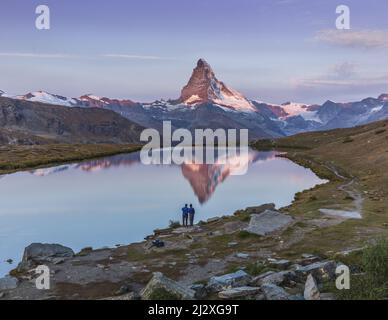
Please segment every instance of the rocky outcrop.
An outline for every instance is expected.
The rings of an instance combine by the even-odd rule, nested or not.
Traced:
[[[292,217],[273,210],[267,210],[262,213],[258,215],[256,214],[252,214],[250,222],[248,228],[245,230],[256,235],[264,236],[269,235],[280,230],[284,229],[292,223],[293,219]]]
[[[247,285],[251,280],[251,276],[250,276],[245,272],[241,270],[237,271],[237,272],[224,275],[220,276],[212,277],[209,282],[207,286],[208,291],[213,292],[217,292],[222,290],[226,288],[234,287],[238,287]]]
[[[58,259],[72,258],[74,255],[73,249],[57,244],[50,244],[34,243],[25,248],[22,260],[18,267],[19,270],[24,270],[32,267],[37,264],[48,262],[56,264],[58,263]]]
[[[190,300],[194,299],[195,295],[195,291],[182,285],[177,282],[170,279],[166,277],[160,272],[155,272],[153,277],[147,285],[141,292],[140,294],[143,300],[169,300],[173,299],[182,300]]]
[[[320,262],[317,262],[309,265],[303,266],[298,266],[295,271],[297,274],[306,276],[310,274],[316,279],[319,281],[328,280],[333,280],[335,277],[335,273],[337,265],[337,263],[333,261],[324,261]]]
[[[204,59],[200,59],[197,64],[187,85],[182,89],[181,96],[178,101],[178,102],[190,105],[209,103],[213,103],[225,106],[234,110],[243,111],[255,111],[255,109],[251,102],[240,93],[235,90],[228,87],[222,82],[217,79],[211,67]]]

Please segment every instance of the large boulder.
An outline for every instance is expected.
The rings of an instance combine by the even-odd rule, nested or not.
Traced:
[[[140,295],[143,300],[193,300],[195,296],[195,291],[182,285],[174,280],[168,278],[159,272],[155,272],[152,278],[145,288],[141,291]]]
[[[50,244],[34,243],[25,248],[23,256],[22,261],[19,265],[18,269],[21,270],[29,268],[35,264],[50,262],[55,262],[59,258],[70,258],[74,256],[73,250],[67,247],[57,244]]]
[[[314,278],[310,273],[305,284],[304,297],[305,300],[320,300],[320,292],[318,288],[317,284]]]
[[[238,271],[234,273],[232,273],[220,276],[216,276],[211,278],[207,286],[207,290],[211,292],[218,292],[232,287],[239,287],[247,285],[251,280],[251,276],[250,276],[245,272],[241,270]]]
[[[0,292],[3,291],[9,290],[16,289],[19,283],[19,281],[18,279],[13,277],[7,276],[8,277],[0,278]]]
[[[224,299],[232,299],[243,298],[256,295],[262,290],[258,287],[253,287],[243,286],[245,287],[240,287],[228,289],[220,292],[218,294],[219,298]]]
[[[251,219],[249,225],[245,230],[256,235],[265,236],[281,230],[287,227],[293,222],[293,218],[291,216],[283,214],[279,212],[271,210],[267,210],[260,214],[255,214],[251,215]]]

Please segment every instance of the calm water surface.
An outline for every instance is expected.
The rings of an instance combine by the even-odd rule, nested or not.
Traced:
[[[249,166],[248,173],[242,176],[234,175],[230,167],[223,165],[201,165],[185,164],[181,166],[171,165],[144,165],[140,163],[138,153],[109,157],[96,160],[50,168],[12,174],[0,177],[0,276],[6,274],[20,261],[24,248],[33,242],[58,243],[68,246],[77,251],[87,246],[98,248],[140,241],[155,229],[168,226],[169,220],[180,220],[180,207],[187,203],[192,203],[196,208],[198,220],[205,220],[212,217],[230,214],[239,209],[265,203],[274,202],[279,207],[289,205],[293,200],[295,193],[312,187],[323,182],[312,172],[286,159],[276,157],[276,152],[258,152],[250,150],[247,160]],[[14,265],[6,263],[6,259],[14,259]]]

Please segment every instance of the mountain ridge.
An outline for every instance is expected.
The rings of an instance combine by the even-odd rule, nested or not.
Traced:
[[[382,94],[377,98],[367,98],[360,101],[345,103],[338,103],[328,100],[323,105],[287,102],[282,104],[272,104],[255,100],[250,100],[236,90],[227,86],[224,82],[218,80],[211,66],[203,59],[199,59],[188,82],[181,91],[180,97],[175,100],[160,100],[149,103],[136,102],[128,99],[114,99],[87,94],[77,98],[71,98],[42,91],[32,92],[24,95],[11,97],[0,90],[0,96],[18,100],[70,107],[106,109],[117,113],[123,117],[138,124],[143,127],[155,128],[161,132],[164,121],[171,121],[173,129],[186,128],[192,131],[205,128],[216,129],[220,128],[229,129],[249,129],[250,139],[263,138],[273,138],[291,135],[303,132],[318,131],[356,126],[388,118],[388,94]]]

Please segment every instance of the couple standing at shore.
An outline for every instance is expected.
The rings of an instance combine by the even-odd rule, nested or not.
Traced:
[[[188,227],[190,222],[190,226],[194,226],[195,210],[192,205],[191,203],[189,207],[186,203],[185,207],[182,208],[182,217],[183,225],[184,227]]]

